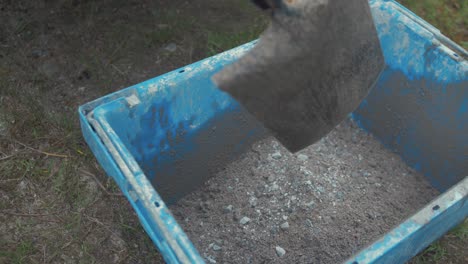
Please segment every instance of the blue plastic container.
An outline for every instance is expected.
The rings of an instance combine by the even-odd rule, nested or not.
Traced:
[[[80,107],[79,112],[84,137],[99,162],[109,176],[113,177],[136,211],[143,226],[168,263],[204,263],[201,257],[171,214],[166,205],[175,201],[204,182],[206,175],[212,175],[216,168],[232,160],[265,133],[263,128],[233,100],[214,86],[210,79],[213,74],[238,58],[253,46],[253,42],[101,98]],[[387,66],[370,95],[352,115],[361,127],[375,135],[386,146],[401,155],[408,165],[423,173],[432,184],[443,193],[439,197],[371,245],[349,259],[346,263],[403,263],[466,218],[468,213],[468,145],[468,53],[445,37],[436,29],[394,1],[375,0],[370,1],[374,19],[380,38]]]

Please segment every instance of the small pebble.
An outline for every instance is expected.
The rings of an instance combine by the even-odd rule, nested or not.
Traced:
[[[300,166],[300,171],[306,175],[309,176],[313,175],[312,174],[312,172],[305,167],[304,166]]]
[[[221,249],[221,247],[216,244],[213,244],[212,249],[215,251],[220,251]]]
[[[276,249],[276,253],[279,257],[283,257],[286,253],[286,252],[282,247],[278,246],[276,246],[275,251]]]
[[[177,45],[175,43],[171,43],[167,45],[164,49],[169,52],[175,52],[177,49]]]
[[[249,203],[251,207],[253,207],[257,206],[257,199],[256,197],[252,197],[249,199]]]
[[[344,197],[344,193],[340,191],[339,190],[336,194],[336,196],[338,199],[342,199]]]
[[[289,223],[287,222],[285,222],[281,224],[280,227],[283,231],[284,229],[284,231],[289,229]]]
[[[278,229],[279,230],[277,226],[273,226],[269,229],[270,233],[270,234],[274,235],[278,233]]]
[[[278,190],[279,188],[279,186],[275,183],[271,186],[271,190],[274,191]]]
[[[239,222],[241,225],[245,225],[251,221],[251,219],[247,217],[244,216],[244,218],[243,216]]]
[[[212,264],[217,263],[216,260],[215,260],[211,257],[207,257],[207,259],[209,263],[214,263]]]
[[[300,161],[304,161],[303,162],[308,160],[310,158],[308,156],[303,154],[299,154],[297,157]]]
[[[23,180],[18,184],[18,188],[21,192],[22,193],[26,190],[27,186],[27,183]]]
[[[227,205],[229,206],[226,206],[223,210],[224,213],[227,213],[232,212],[233,208],[233,206],[231,205]]]
[[[281,159],[282,155],[281,153],[277,151],[278,152],[273,153],[271,157],[274,159],[278,160]]]
[[[312,207],[316,204],[315,203],[314,201],[310,201],[310,202],[303,204],[307,207]]]

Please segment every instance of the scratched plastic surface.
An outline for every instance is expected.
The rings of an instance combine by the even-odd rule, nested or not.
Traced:
[[[175,201],[204,182],[219,167],[233,159],[254,141],[264,134],[264,129],[243,110],[238,103],[217,89],[209,78],[225,65],[238,58],[252,47],[253,42],[109,95],[80,107],[79,113],[84,137],[99,162],[109,176],[113,177],[136,211],[144,228],[168,263],[203,263],[203,259],[172,216],[166,205]],[[352,115],[362,127],[375,135],[383,144],[401,155],[408,164],[422,172],[435,187],[446,192],[422,210],[367,248],[350,258],[349,263],[402,263],[468,216],[468,180],[464,179],[468,170],[468,79],[467,52],[441,35],[434,28],[395,2],[375,0],[370,2],[387,66],[369,96]]]

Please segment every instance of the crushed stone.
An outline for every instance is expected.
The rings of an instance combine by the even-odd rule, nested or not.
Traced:
[[[251,150],[207,181],[203,187],[187,196],[171,207],[172,212],[201,254],[218,263],[340,263],[385,233],[433,199],[438,194],[421,175],[410,168],[395,154],[386,149],[372,136],[361,130],[352,121],[346,120],[327,136],[315,144],[295,154],[291,154],[274,139],[270,137],[254,144]],[[222,241],[222,250],[208,249],[211,241]],[[198,204],[209,202],[203,211]]]

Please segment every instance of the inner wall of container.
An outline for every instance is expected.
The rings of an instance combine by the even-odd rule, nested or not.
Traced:
[[[433,79],[430,75],[412,80],[401,71],[388,66],[384,71],[376,85],[353,116],[360,126],[374,135],[387,147],[400,155],[409,166],[424,174],[431,184],[440,191],[446,190],[464,178],[468,169],[468,81],[461,82],[443,83]]]
[[[197,188],[247,149],[252,143],[266,135],[265,129],[235,101],[215,87],[209,79],[209,72],[185,80],[181,79],[166,86],[159,85],[157,91],[149,92],[151,84],[141,89],[135,96],[139,102],[135,105],[129,105],[129,101],[123,98],[104,105],[105,118],[130,152],[166,203],[171,204]],[[361,126],[375,135],[386,146],[399,153],[409,165],[424,173],[434,187],[443,190],[457,182],[462,172],[467,170],[466,155],[461,154],[466,147],[464,129],[465,125],[459,121],[463,118],[464,93],[463,82],[459,82],[442,86],[430,79],[411,80],[400,71],[387,67],[368,97],[353,115]]]
[[[170,82],[169,86],[155,86],[143,87],[138,94],[134,94],[131,98],[123,98],[104,105],[95,111],[96,114],[105,115],[104,119],[108,122],[167,204],[171,204],[195,189],[243,152],[255,141],[265,135],[265,129],[235,101],[215,87],[208,78],[209,72],[197,76],[189,74],[189,79],[180,78],[177,84]],[[134,105],[128,103],[137,101]]]

